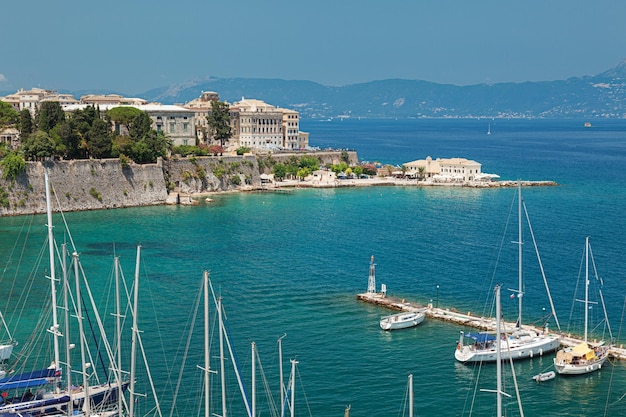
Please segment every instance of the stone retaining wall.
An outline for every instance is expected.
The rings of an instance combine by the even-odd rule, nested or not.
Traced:
[[[253,189],[261,187],[259,163],[257,156],[251,154],[243,156],[230,156],[183,158],[174,158],[154,164],[133,164],[123,167],[118,159],[27,162],[25,171],[13,181],[3,180],[0,168],[0,216],[45,213],[44,171],[48,171],[54,194],[52,198],[59,201],[53,204],[55,212],[59,206],[63,211],[90,210],[164,204],[171,190],[186,194]],[[318,158],[321,165],[341,162],[342,151],[306,154]],[[302,157],[303,153],[287,154],[272,154],[273,159],[280,162],[293,156]],[[358,159],[355,152],[350,152],[350,161],[356,163]]]

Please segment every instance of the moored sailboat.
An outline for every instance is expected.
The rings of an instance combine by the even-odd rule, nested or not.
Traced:
[[[591,252],[588,236],[585,241],[585,296],[584,300],[576,300],[583,302],[585,315],[584,320],[584,338],[582,343],[572,347],[568,347],[558,351],[554,361],[554,365],[556,372],[562,375],[578,375],[590,373],[600,369],[608,358],[609,354],[609,347],[602,342],[591,345],[588,341],[588,336],[589,308],[591,303],[589,300],[589,260],[591,259],[594,271],[596,271],[595,278],[599,281]],[[605,316],[606,323],[610,334],[610,326],[608,326],[608,319],[604,305],[604,300],[599,289],[600,294],[600,298]]]
[[[523,235],[522,226],[522,214],[525,210],[521,193],[521,182],[518,182],[518,243],[518,287],[517,291],[518,307],[518,315],[515,330],[506,338],[497,338],[485,333],[461,333],[455,353],[455,358],[462,363],[473,362],[493,362],[497,360],[497,349],[502,347],[501,359],[518,359],[529,358],[542,355],[557,350],[560,344],[559,336],[550,334],[545,327],[544,332],[539,332],[532,328],[523,328],[522,323],[523,275],[522,256]],[[552,313],[558,328],[559,324],[549,291],[541,262],[539,262],[552,309]],[[465,338],[470,338],[473,342],[469,344],[464,343]],[[530,231],[532,236],[532,227]]]

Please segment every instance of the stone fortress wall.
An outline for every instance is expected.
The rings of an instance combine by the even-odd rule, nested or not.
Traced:
[[[91,210],[165,204],[169,194],[168,190],[185,194],[259,189],[261,185],[260,174],[270,172],[266,156],[245,155],[241,156],[219,156],[188,158],[173,158],[153,164],[123,166],[118,159],[104,159],[34,162],[27,162],[25,171],[13,181],[3,179],[0,167],[0,216],[46,213],[45,199],[44,172],[48,172],[53,191],[53,207],[66,211]],[[341,150],[306,154],[317,157],[322,165],[340,163],[342,155]],[[270,158],[277,162],[282,162],[295,155],[299,158],[302,154],[272,154]],[[358,163],[356,152],[349,151],[350,163]]]

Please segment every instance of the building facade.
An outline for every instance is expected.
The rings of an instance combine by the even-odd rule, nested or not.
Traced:
[[[55,102],[59,102],[62,107],[80,103],[70,94],[60,94],[55,91],[38,88],[33,88],[28,90],[19,89],[16,93],[10,94],[0,99],[12,105],[13,109],[19,112],[25,109],[28,109],[33,117],[35,116],[41,102],[48,101]]]
[[[262,149],[275,150],[283,148],[283,115],[281,111],[275,107],[265,103],[261,100],[247,99],[242,99],[241,101],[233,104],[230,108],[236,108],[239,115],[239,146],[243,146],[256,149]]]
[[[403,164],[406,169],[406,173],[410,176],[423,179],[431,179],[435,181],[446,182],[463,182],[472,181],[481,176],[481,164],[475,161],[462,158],[438,158],[434,160],[429,156],[424,160],[419,160],[413,161]]]
[[[195,132],[199,142],[209,145],[212,140],[208,123],[207,118],[212,110],[212,103],[220,101],[218,93],[210,91],[201,92],[201,96],[186,103],[181,107],[183,107],[194,112],[194,118],[195,122],[194,126]]]

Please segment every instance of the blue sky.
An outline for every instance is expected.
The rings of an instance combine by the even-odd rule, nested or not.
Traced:
[[[337,86],[391,78],[422,80],[460,85],[564,79],[574,76],[593,75],[615,66],[626,58],[626,0],[530,0],[513,2],[505,0],[309,0],[220,1],[206,0],[120,0],[98,1],[72,0],[2,1],[0,8],[0,25],[3,35],[0,44],[0,91],[37,87],[61,90],[85,90],[108,89],[127,94],[139,94],[152,88],[179,83],[207,76],[308,80],[331,86]]]

